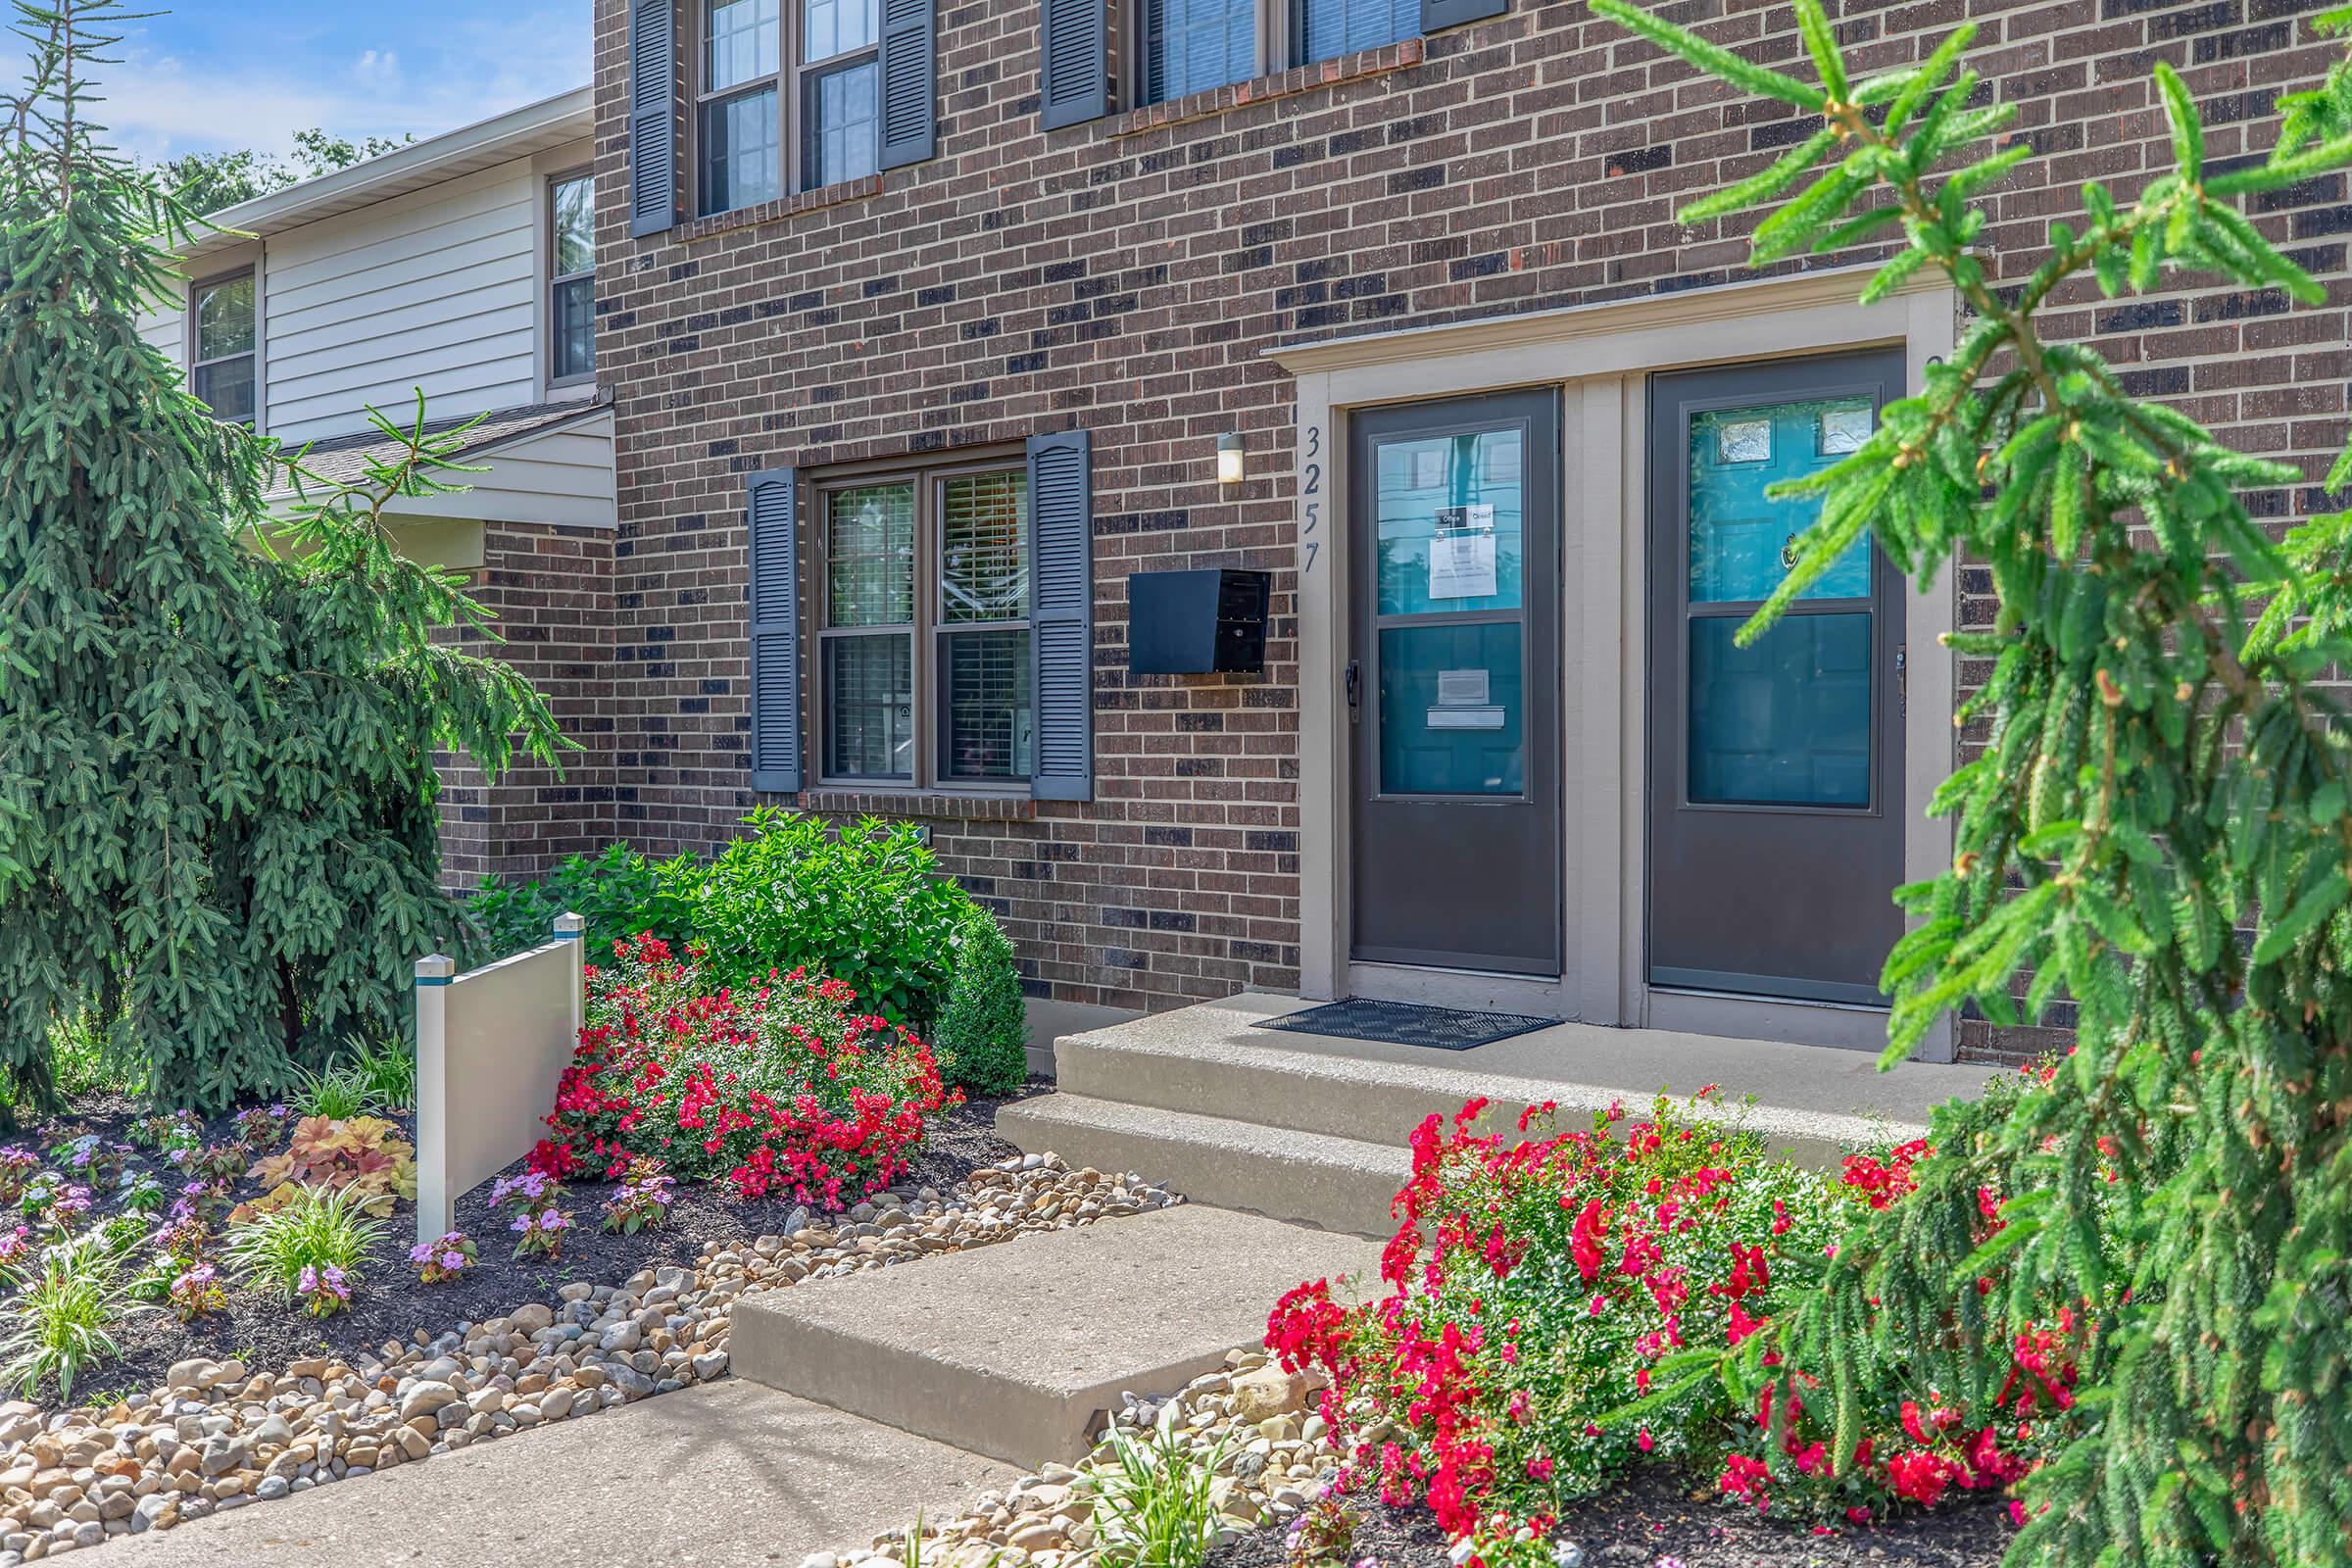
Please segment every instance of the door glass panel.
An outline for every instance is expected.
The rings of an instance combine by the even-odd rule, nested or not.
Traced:
[[[1379,634],[1379,715],[1381,788],[1384,793],[1467,796],[1518,796],[1525,793],[1525,751],[1523,727],[1522,627],[1516,622],[1462,624],[1442,623],[1384,628]]]
[[[1517,426],[1494,431],[1379,442],[1376,451],[1378,613],[1384,615],[1518,609],[1521,605],[1525,480],[1523,432]]]
[[[1773,500],[1765,494],[1769,484],[1809,474],[1859,449],[1874,426],[1873,404],[1865,396],[1695,413],[1690,418],[1690,601],[1695,603],[1763,601],[1781,584],[1793,561],[1793,541],[1819,514],[1819,498]],[[1867,598],[1871,590],[1871,546],[1865,533],[1806,592],[1805,599]]]
[[[1870,806],[1872,683],[1870,612],[1792,615],[1781,621],[1745,650],[1734,643],[1742,616],[1705,616],[1690,621],[1689,798],[1694,803],[1793,805],[1863,808]]]

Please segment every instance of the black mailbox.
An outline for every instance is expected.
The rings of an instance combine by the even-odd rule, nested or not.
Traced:
[[[1271,577],[1267,571],[1212,568],[1208,569],[1137,572],[1129,577],[1130,670],[1137,673],[1196,673],[1262,670]]]

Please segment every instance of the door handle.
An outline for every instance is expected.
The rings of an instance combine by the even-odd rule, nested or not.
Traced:
[[[1344,675],[1344,692],[1352,717],[1356,716],[1360,707],[1361,687],[1361,669],[1360,661],[1351,659],[1347,663]]]
[[[1907,716],[1907,644],[1898,644],[1894,654],[1894,668],[1898,698],[1898,715]]]

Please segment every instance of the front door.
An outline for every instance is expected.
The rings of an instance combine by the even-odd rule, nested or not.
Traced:
[[[1356,959],[1547,976],[1561,972],[1559,735],[1558,398],[1542,390],[1365,412],[1350,419],[1353,641],[1348,678],[1353,755],[1352,952]]]
[[[1858,448],[1885,403],[1902,392],[1900,352],[1876,352],[1654,376],[1650,390],[1648,981],[1655,986],[1815,1002],[1883,1005],[1878,974],[1902,921],[1889,897],[1901,879],[1903,856],[1901,577],[1866,535],[1761,639],[1743,650],[1734,634],[1786,575],[1794,537],[1818,515],[1818,501],[1769,499],[1769,484],[1813,472]]]

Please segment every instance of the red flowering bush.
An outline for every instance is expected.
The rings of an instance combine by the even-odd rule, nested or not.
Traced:
[[[588,1019],[530,1165],[549,1176],[619,1179],[636,1159],[651,1157],[680,1180],[728,1179],[745,1198],[772,1194],[833,1209],[885,1187],[907,1168],[925,1134],[927,1118],[951,1102],[929,1050],[904,1027],[853,1010],[856,993],[838,980],[810,980],[798,969],[755,990],[707,989],[695,962],[677,960],[666,944],[649,935],[614,944],[615,968],[589,970]]]
[[[1814,1407],[1812,1381],[1781,1367],[1767,1326],[1817,1284],[1851,1216],[1901,1199],[1924,1144],[1852,1158],[1838,1179],[1769,1159],[1760,1136],[1658,1100],[1646,1120],[1628,1123],[1617,1106],[1587,1130],[1551,1135],[1533,1111],[1513,1138],[1476,1132],[1484,1102],[1473,1102],[1447,1126],[1434,1115],[1412,1137],[1413,1174],[1396,1201],[1399,1227],[1383,1255],[1384,1297],[1350,1307],[1318,1281],[1288,1294],[1270,1317],[1267,1343],[1288,1368],[1324,1374],[1323,1414],[1350,1447],[1348,1485],[1372,1487],[1391,1504],[1424,1501],[1454,1540],[1474,1543],[1474,1563],[1536,1562],[1559,1509],[1640,1459],[1681,1462],[1770,1512],[1863,1521],[1900,1497],[1931,1506],[1951,1487],[2007,1486],[2041,1452],[2033,1422],[2064,1404],[2072,1375],[2061,1334],[2020,1346],[2020,1377],[1982,1421],[1930,1392],[1889,1388],[1882,1406],[1851,1413],[1856,1446],[1843,1466],[1830,1462],[1838,1412]]]

